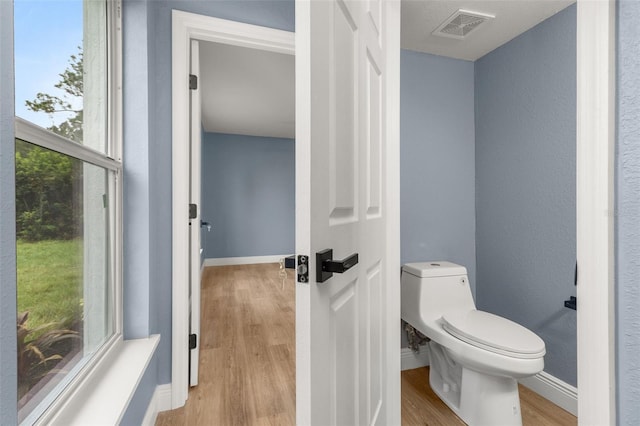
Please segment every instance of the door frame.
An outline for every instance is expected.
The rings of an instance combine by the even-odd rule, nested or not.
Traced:
[[[615,103],[615,0],[578,0],[577,27],[577,254],[580,271],[580,283],[577,288],[579,308],[577,312],[578,367],[578,413],[582,424],[615,424],[616,410],[615,358],[614,227],[613,201],[614,197]],[[295,54],[294,33],[271,29],[173,10],[172,19],[172,165],[172,377],[171,390],[172,409],[185,405],[188,389],[188,350],[188,324],[188,237],[187,186],[189,177],[188,150],[181,141],[189,140],[188,87],[189,60],[188,55],[189,39],[195,39],[263,49],[282,53]],[[391,208],[399,212],[400,204],[398,194],[388,194]],[[387,392],[400,399],[400,378]],[[390,90],[389,96],[399,96],[399,82]],[[399,235],[399,229],[389,229],[387,233]],[[399,180],[399,173],[391,178]]]
[[[201,228],[202,219],[201,212],[201,126],[201,90],[190,90],[190,160],[190,188],[189,193],[190,201],[198,206],[195,217],[191,221],[189,242],[190,266],[190,288],[191,300],[201,301]],[[195,348],[189,350],[189,387],[198,385],[199,372],[200,338],[201,340],[200,326],[201,316],[200,303],[191,303],[189,319],[190,330],[188,337],[195,336],[196,342]],[[196,82],[200,75],[200,53],[198,40],[190,40],[190,73],[196,76]]]
[[[615,341],[615,259],[614,226],[615,166],[614,162],[616,125],[615,120],[616,85],[615,51],[616,33],[616,9],[615,0],[577,0],[577,69],[576,208],[576,223],[578,275],[577,296],[577,352],[578,412],[579,422],[583,424],[616,424]]]
[[[190,118],[188,78],[190,62],[190,41],[195,40],[219,43],[287,54],[295,54],[295,41],[293,32],[274,29],[215,18],[181,11],[173,10],[172,15],[172,345],[172,368],[171,399],[172,409],[183,406],[188,396],[189,381],[188,377],[189,291],[189,237],[188,214],[190,169],[189,164],[189,146],[183,142],[189,140]]]

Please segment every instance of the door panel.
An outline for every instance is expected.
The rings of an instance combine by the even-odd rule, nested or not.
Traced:
[[[399,274],[392,281],[386,245],[390,220],[386,215],[387,164],[384,159],[388,138],[386,108],[386,66],[383,37],[389,30],[385,26],[385,11],[398,6],[398,2],[300,1],[296,3],[296,153],[297,157],[296,204],[296,251],[310,255],[310,283],[297,283],[297,304],[297,423],[323,425],[399,423],[399,399],[385,391],[388,384],[397,385],[394,375],[399,376],[399,364],[389,362],[391,350],[399,353],[399,339],[388,331],[398,327],[399,315],[396,307],[386,307],[387,294],[399,295]],[[335,261],[358,252],[359,263],[341,274],[336,273],[324,283],[314,282],[317,268],[315,253],[332,248]],[[397,34],[395,49],[399,49],[399,14],[394,13],[393,30]]]
[[[331,204],[330,223],[335,224],[357,221],[356,205],[358,176],[357,127],[357,29],[347,4],[338,0],[333,6],[333,30],[330,57],[331,68],[335,77],[329,83],[331,88],[329,101],[331,114],[329,123],[331,131],[330,138],[330,200]]]
[[[369,297],[369,320],[368,341],[365,347],[368,347],[368,357],[366,366],[369,374],[368,381],[368,417],[365,419],[367,424],[376,424],[377,418],[382,402],[382,344],[383,333],[381,289],[382,289],[380,264],[376,264],[367,274],[368,281],[367,286]]]
[[[358,425],[357,406],[352,403],[357,396],[358,378],[356,353],[357,355],[357,320],[356,281],[347,284],[339,293],[330,298],[330,308],[332,337],[331,341],[332,351],[332,395],[333,399],[331,404],[332,418],[332,424],[341,425]]]
[[[382,38],[380,30],[381,26],[381,20],[382,0],[372,0],[367,2],[367,11],[370,18],[371,19],[372,29],[378,42],[380,47]]]
[[[381,213],[380,205],[382,188],[381,183],[382,174],[381,153],[382,105],[381,106],[382,86],[382,78],[380,69],[373,57],[370,50],[367,50],[366,83],[366,124],[367,170],[366,182],[367,186],[367,218],[379,217]]]

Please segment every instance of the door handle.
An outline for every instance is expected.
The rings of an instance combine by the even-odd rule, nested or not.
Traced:
[[[355,253],[342,260],[333,260],[333,249],[326,249],[316,253],[316,282],[320,283],[324,282],[333,276],[333,273],[343,273],[357,264],[359,260],[358,257],[358,253]]]

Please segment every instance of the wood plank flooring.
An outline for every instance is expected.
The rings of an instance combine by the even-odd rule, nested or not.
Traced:
[[[205,268],[202,279],[201,306],[201,355],[198,387],[191,388],[188,401],[183,408],[158,414],[156,425],[282,425],[295,424],[295,287],[292,270],[288,271],[288,277],[283,288],[278,264],[227,266]]]
[[[278,272],[279,264],[248,265],[211,267],[205,269],[202,280],[200,381],[198,386],[191,389],[186,405],[180,409],[159,413],[155,426],[194,425],[295,425],[295,286],[292,269],[288,271],[288,277],[283,288]],[[402,425],[452,425],[463,424],[431,390],[428,384],[428,368],[402,371]],[[576,418],[528,389],[520,387],[524,425],[576,425]]]

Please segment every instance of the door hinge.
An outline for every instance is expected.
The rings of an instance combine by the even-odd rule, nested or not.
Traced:
[[[197,335],[195,334],[190,334],[189,337],[189,350],[196,349],[197,345]]]
[[[197,205],[195,204],[189,204],[189,219],[193,219],[197,218]]]
[[[198,86],[198,78],[196,75],[190,74],[189,77],[189,89],[192,90],[197,90]]]

